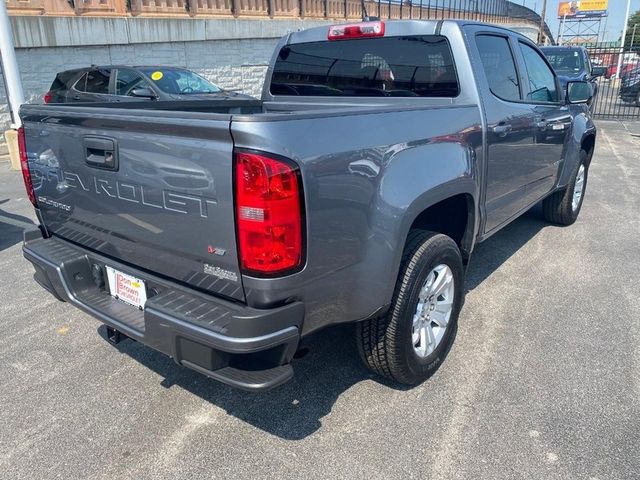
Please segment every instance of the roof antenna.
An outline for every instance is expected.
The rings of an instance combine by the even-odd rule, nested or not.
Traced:
[[[371,21],[378,21],[380,17],[374,17],[376,16],[370,17],[368,14],[365,2],[365,0],[361,0],[362,16],[362,20],[366,22]]]

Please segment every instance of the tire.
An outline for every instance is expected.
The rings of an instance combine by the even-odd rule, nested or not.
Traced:
[[[588,177],[589,157],[586,151],[580,150],[580,160],[574,171],[572,178],[568,185],[564,188],[554,193],[545,199],[542,204],[544,217],[547,221],[555,224],[567,226],[573,224],[577,219],[580,212],[585,195]],[[578,176],[582,170],[583,176],[581,194],[576,206],[573,203]]]
[[[389,310],[384,316],[357,323],[356,332],[359,353],[365,364],[374,372],[396,382],[409,385],[418,385],[431,376],[443,362],[456,336],[458,316],[463,303],[464,291],[464,275],[462,258],[458,247],[454,241],[446,235],[420,230],[412,230],[409,234],[402,258],[399,274]],[[453,293],[449,292],[447,300],[442,294],[434,300],[438,303],[435,310],[427,308],[427,312],[435,316],[440,310],[445,303],[451,302],[448,321],[438,342],[433,336],[434,326],[430,338],[434,339],[435,347],[429,354],[429,348],[419,354],[418,350],[434,344],[423,341],[422,330],[414,331],[414,319],[419,302],[432,278],[435,286],[440,275],[434,271],[442,271],[442,279],[450,278],[446,285],[453,285]],[[418,347],[413,340],[417,332],[420,339]],[[436,324],[434,319],[430,324]],[[443,299],[442,304],[438,300]]]
[[[640,92],[639,90],[636,96],[635,102],[635,106],[640,107]]]

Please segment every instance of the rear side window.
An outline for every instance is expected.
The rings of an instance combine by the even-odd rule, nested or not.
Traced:
[[[93,70],[87,73],[85,90],[84,91],[88,93],[103,94],[108,94],[109,90],[110,70],[106,69],[102,69],[100,70]]]
[[[284,46],[280,51],[275,63],[270,90],[273,95],[331,96],[389,96],[456,97],[460,91],[450,47],[445,37],[433,35],[420,36],[389,37],[303,43]]]
[[[517,72],[513,55],[507,38],[496,35],[477,35],[476,41],[485,74],[487,78],[491,92],[498,97],[504,100],[513,101],[521,101],[520,89]]]

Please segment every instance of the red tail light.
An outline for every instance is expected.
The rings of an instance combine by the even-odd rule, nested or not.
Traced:
[[[300,268],[303,263],[303,218],[301,200],[302,189],[298,169],[289,162],[249,152],[235,152],[236,216],[241,269],[246,273],[269,276],[291,272]]]
[[[24,127],[20,127],[18,130],[18,143],[22,174],[25,186],[30,202],[36,207],[36,199],[28,163],[28,158],[26,146]]]
[[[46,93],[45,94],[43,98],[45,104],[49,104],[52,101],[53,97],[53,93],[50,91]]]
[[[385,24],[381,21],[375,21],[352,24],[330,26],[328,33],[328,40],[337,40],[359,38],[380,37],[384,36],[385,30]]]

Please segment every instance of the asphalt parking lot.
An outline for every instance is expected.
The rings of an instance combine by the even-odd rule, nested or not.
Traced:
[[[0,163],[0,479],[104,478],[131,479],[271,478],[612,479],[640,479],[640,123],[599,122],[599,137],[581,217],[573,227],[564,228],[546,225],[534,209],[477,248],[468,271],[468,293],[456,342],[444,366],[422,386],[408,390],[377,380],[359,363],[351,326],[329,329],[307,340],[308,354],[295,362],[295,380],[267,394],[251,394],[233,390],[174,364],[170,359],[130,340],[113,347],[106,340],[99,322],[50,296],[31,279],[32,268],[21,256],[21,235],[34,219],[19,173],[9,171],[7,163]]]

